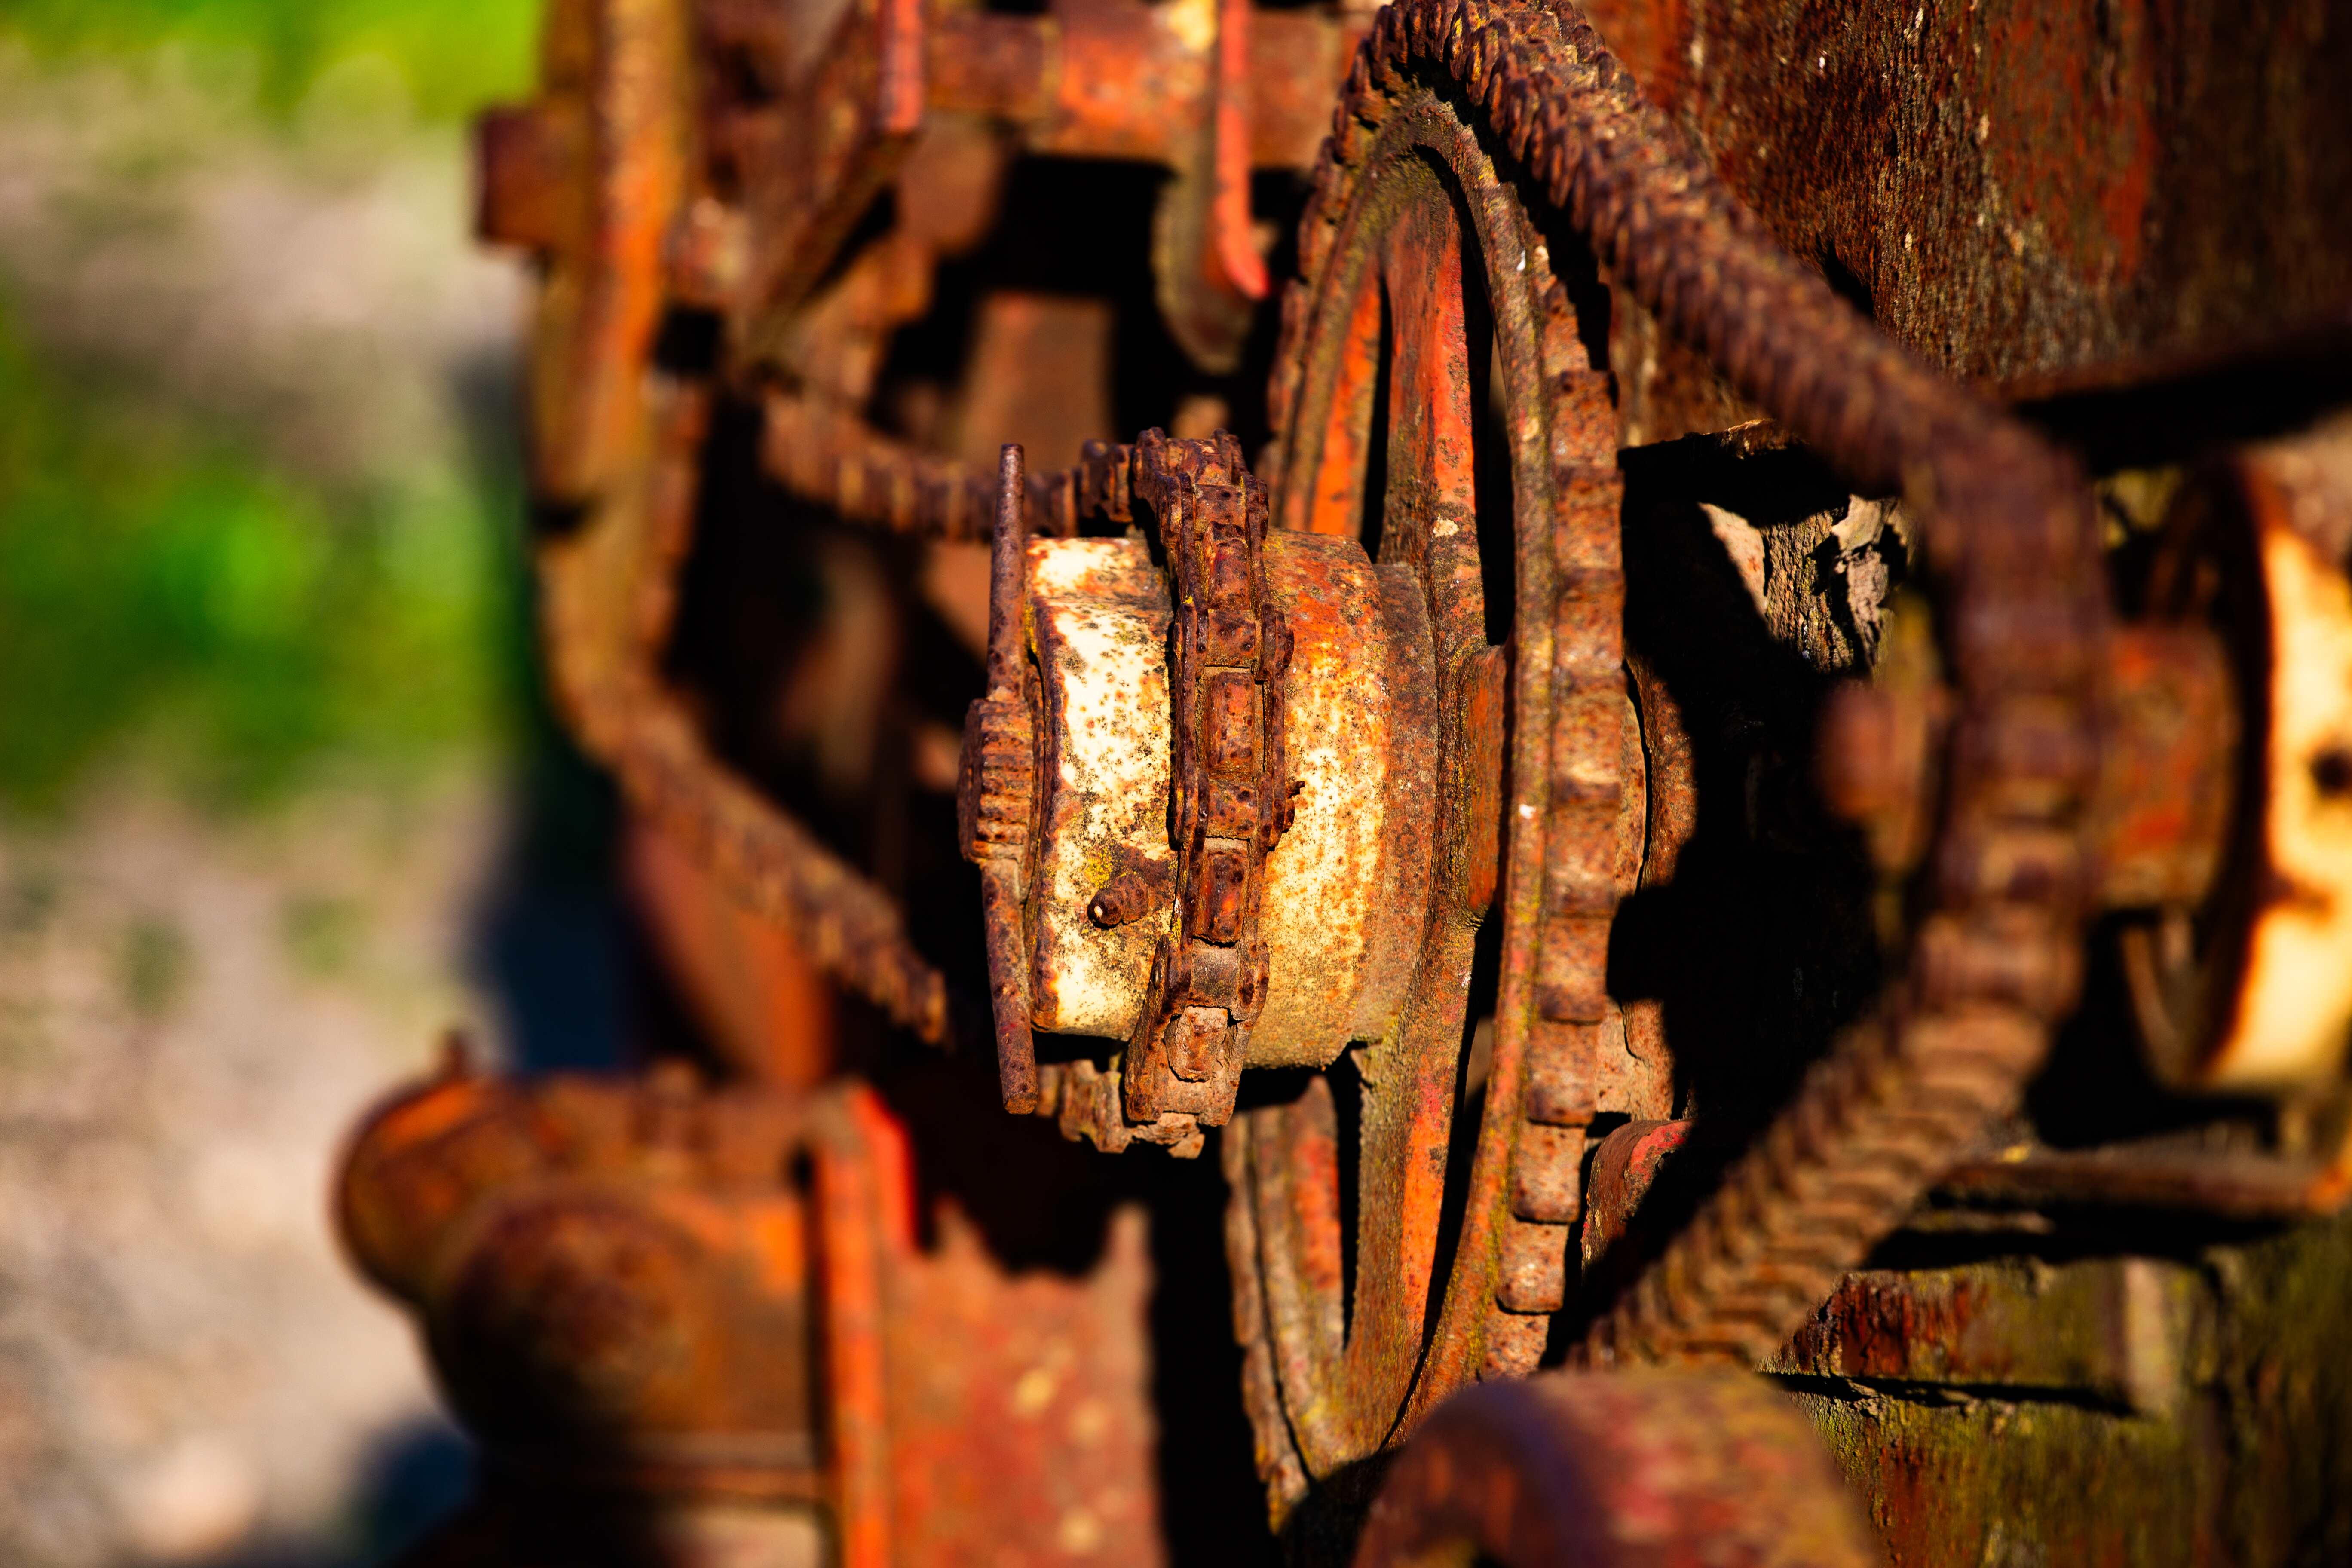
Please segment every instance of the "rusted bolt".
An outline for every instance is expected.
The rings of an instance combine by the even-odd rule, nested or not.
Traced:
[[[1171,896],[1166,879],[1151,878],[1134,870],[1120,872],[1101,889],[1088,905],[1088,916],[1097,927],[1108,930],[1129,924],[1163,907]]]

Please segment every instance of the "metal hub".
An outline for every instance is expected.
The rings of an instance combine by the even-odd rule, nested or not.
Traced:
[[[1407,1004],[1433,880],[1439,762],[1465,749],[1464,729],[1438,720],[1427,592],[1411,565],[1372,563],[1354,541],[1265,531],[1263,496],[1231,442],[1170,442],[1153,433],[1118,455],[1133,517],[1155,523],[1176,580],[1156,564],[1144,537],[1029,541],[1007,588],[1004,698],[992,695],[965,767],[970,820],[989,826],[992,864],[1018,881],[992,932],[1034,1028],[1124,1042],[1099,1063],[1088,1056],[1037,1067],[1039,1106],[1108,1149],[1140,1139],[1197,1152],[1200,1130],[1228,1120],[1243,1067],[1326,1067],[1353,1040],[1381,1037]],[[979,739],[993,727],[1003,738],[992,767]],[[1467,739],[1492,753],[1491,725]]]

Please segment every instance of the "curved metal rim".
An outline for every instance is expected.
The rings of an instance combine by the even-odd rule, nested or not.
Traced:
[[[1329,529],[1331,496],[1318,486],[1332,461],[1364,460],[1372,443],[1334,455],[1329,446],[1354,397],[1369,413],[1371,385],[1350,384],[1349,358],[1361,342],[1364,308],[1386,289],[1380,257],[1414,214],[1443,201],[1468,263],[1480,260],[1505,397],[1517,543],[1514,574],[1516,662],[1510,797],[1505,805],[1504,950],[1494,1061],[1477,1143],[1466,1178],[1457,1171],[1463,1222],[1450,1258],[1428,1258],[1428,1269],[1445,1268],[1441,1293],[1426,1271],[1405,1364],[1367,1364],[1360,1331],[1338,1354],[1341,1319],[1330,1258],[1309,1258],[1280,1196],[1269,1202],[1259,1182],[1303,1155],[1293,1144],[1318,1111],[1309,1103],[1252,1113],[1238,1140],[1234,1205],[1246,1208],[1287,1431],[1310,1472],[1320,1475],[1381,1447],[1480,1366],[1496,1290],[1497,1232],[1507,1223],[1509,1166],[1516,1140],[1543,880],[1542,834],[1508,832],[1509,822],[1541,822],[1546,813],[1554,602],[1552,425],[1544,360],[1545,284],[1558,287],[1514,186],[1453,102],[1420,88],[1392,108],[1351,178],[1325,268],[1307,283],[1312,301],[1286,355],[1300,373],[1291,406],[1276,410],[1289,434],[1275,510],[1283,527]],[[1474,919],[1460,919],[1418,975],[1416,993],[1439,992],[1440,1016],[1419,1030],[1429,1065],[1443,1064],[1444,1121],[1452,1121]],[[1364,1187],[1377,1160],[1410,1158],[1419,1148],[1375,1148],[1367,1112]],[[1466,530],[1482,643],[1484,595],[1475,587],[1475,528]],[[1402,1044],[1396,1032],[1367,1057],[1366,1078],[1379,1076],[1378,1053]],[[1458,660],[1444,676],[1448,713],[1458,684]],[[1382,530],[1382,557],[1398,555],[1392,529]],[[1366,1272],[1360,1265],[1355,1293],[1360,1309],[1367,1298]],[[1328,1167],[1299,1173],[1308,1181],[1337,1179]]]

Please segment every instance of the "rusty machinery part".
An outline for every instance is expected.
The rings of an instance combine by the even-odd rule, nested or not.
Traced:
[[[735,361],[793,370],[803,357],[801,315],[822,291],[875,198],[900,176],[934,112],[981,118],[1011,129],[1028,150],[1045,156],[1140,160],[1170,168],[1155,232],[1160,300],[1175,338],[1205,366],[1230,369],[1267,279],[1247,204],[1253,168],[1302,168],[1312,159],[1321,108],[1366,24],[1360,9],[1255,10],[1243,0],[1171,9],[1129,0],[1066,0],[1040,16],[952,7],[933,15],[908,0],[858,0],[833,11],[824,37],[799,35],[825,7],[763,7],[666,0],[573,0],[551,23],[541,100],[486,121],[487,189],[500,199],[500,236],[547,246],[545,231],[580,205],[572,191],[603,179],[652,223],[625,247],[633,303],[644,291],[726,316]],[[641,359],[647,339],[606,343],[598,374],[618,374]],[[897,237],[927,248],[929,215],[906,212]],[[659,121],[662,163],[651,172],[642,128]],[[574,229],[617,234],[604,221]]]
[[[1540,195],[1590,236],[1606,272],[1730,372],[1734,383],[1867,486],[1907,483],[1929,518],[1931,559],[1959,591],[1941,842],[1928,874],[1939,902],[1915,946],[1914,973],[1876,1026],[1859,1029],[1669,1258],[1622,1302],[1595,1343],[1657,1353],[1748,1353],[1853,1250],[1884,1228],[1990,1110],[1998,1110],[2039,1051],[2043,1022],[2071,993],[2073,916],[2086,900],[2075,839],[2093,752],[2084,732],[2110,661],[2083,655],[2101,618],[2085,512],[2062,461],[1899,356],[1782,258],[1635,100],[1581,25],[1538,13],[1427,5],[1387,13],[1360,69],[1318,188],[1341,189],[1384,116],[1373,100],[1409,90],[1413,70],[1494,121]],[[1482,1148],[1486,1216],[1507,1187],[1513,1212],[1465,1249],[1493,1285],[1481,1368],[1533,1359],[1547,1300],[1565,1289],[1554,1247],[1575,1217],[1574,1163],[1582,1148],[1575,1055],[1616,1021],[1574,1016],[1579,950],[1606,928],[1605,908],[1542,907],[1605,901],[1590,824],[1557,835],[1567,872],[1515,858],[1512,889],[1546,925],[1519,960],[1533,976],[1499,1022],[1521,1029],[1518,1091],[1490,1096],[1504,1152]],[[853,483],[836,459],[832,487],[898,527],[965,528],[980,510],[969,478],[928,486],[959,492],[927,519],[895,498],[926,489],[910,455],[867,448]],[[1597,705],[1560,758],[1534,758],[1570,786],[1547,791],[1538,814],[1623,817],[1625,767],[1610,801],[1601,738],[1629,733],[1623,716]],[[1110,1080],[1076,1062],[1045,1092],[1066,1120],[1099,1131],[1126,1121],[1103,1113]],[[1318,268],[1316,240],[1345,207],[1335,198],[1311,211],[1301,253]],[[1036,488],[1057,525],[1080,480],[1070,476]],[[1087,904],[1117,914],[1136,894],[1115,876]],[[1605,602],[1606,565],[1579,587],[1583,616]],[[1297,389],[1276,383],[1277,416]],[[1418,1397],[1444,1392],[1443,1366]]]
[[[1318,113],[1364,25],[1361,16],[1318,8],[1260,12],[1243,0],[1219,0],[1174,11],[1129,0],[1065,0],[1042,16],[958,8],[930,14],[905,0],[855,4],[803,64],[781,16],[749,7],[701,6],[704,50],[717,68],[707,120],[711,198],[689,219],[680,254],[720,261],[694,268],[698,300],[730,314],[746,361],[793,362],[793,313],[806,303],[875,194],[896,176],[931,110],[980,116],[1013,129],[1031,151],[1051,156],[1141,160],[1168,167],[1153,237],[1160,300],[1174,337],[1204,367],[1232,369],[1266,275],[1250,218],[1248,180],[1254,167],[1302,167],[1312,158]]]
[[[1354,1559],[1356,1568],[1391,1568],[1474,1560],[1511,1568],[1861,1568],[1882,1561],[1876,1543],[1804,1418],[1766,1381],[1745,1373],[1690,1369],[1628,1369],[1555,1373],[1464,1391],[1438,1409],[1396,1458],[1371,1506]]]
[[[1044,1110],[1108,1150],[1141,1139],[1192,1155],[1231,1114],[1240,1070],[1298,1033],[1297,982],[1276,979],[1305,930],[1272,916],[1286,894],[1267,858],[1296,822],[1291,758],[1325,709],[1289,699],[1300,617],[1328,634],[1339,628],[1302,604],[1318,590],[1317,567],[1267,536],[1265,496],[1232,437],[1172,441],[1155,429],[1131,447],[1093,446],[1077,471],[1055,483],[1089,514],[1153,523],[1169,563],[1164,576],[1140,538],[1030,541],[1021,448],[1005,448],[992,560],[987,692],[968,715],[959,798],[962,847],[981,867],[1003,1100],[1016,1113]],[[1035,1061],[1033,1028],[1097,1035],[1126,1042],[1110,1067]],[[1324,816],[1349,816],[1348,793],[1334,777],[1322,789]]]
[[[1154,157],[1188,169],[1197,163],[1194,133],[1210,138],[1213,179],[1196,185],[1213,209],[1179,295],[1204,276],[1218,292],[1216,260],[1256,262],[1245,223],[1249,168],[1297,165],[1311,156],[1313,112],[1362,24],[1318,13],[1280,13],[1253,30],[1245,5],[1221,8],[1222,43],[1133,3],[1066,6],[1052,18],[944,16],[934,27],[902,0],[855,5],[799,68],[781,17],[657,0],[566,0],[546,24],[541,97],[530,106],[486,114],[478,129],[482,237],[535,253],[542,268],[531,353],[532,480],[541,500],[587,511],[586,524],[541,551],[551,665],[562,706],[588,749],[616,772],[628,796],[751,909],[804,933],[825,971],[927,1040],[943,1040],[950,1026],[942,977],[907,944],[889,900],[713,756],[686,710],[653,673],[692,513],[695,458],[708,394],[650,372],[654,342],[666,302],[726,311],[740,343],[771,354],[858,213],[899,165],[928,103],[1024,125],[1039,150],[1058,155]],[[993,489],[961,466],[889,441],[815,387],[767,396],[766,465],[788,487],[869,525],[946,539],[983,536]],[[878,249],[879,325],[900,320],[929,289],[880,275],[927,268],[932,236]],[[1083,71],[1063,73],[1062,56],[1101,61],[1131,53],[1161,65],[1140,82],[1155,110]],[[1073,489],[1066,475],[1033,496],[1048,532],[1071,531]],[[737,79],[758,89],[739,103],[722,86]],[[701,77],[709,100],[686,123]]]
[[[2231,639],[2238,707],[2246,727],[2234,796],[2241,805],[2210,899],[2167,898],[2162,914],[2125,931],[2123,954],[2136,1013],[2158,1069],[2171,1082],[2201,1089],[2307,1097],[2340,1081],[2352,1026],[2352,426],[2340,417],[2309,434],[2244,448],[2192,479],[2172,512],[2149,589],[2156,615],[2219,624]]]
[[[527,372],[532,487],[540,496],[565,505],[590,501],[625,474],[641,444],[645,373],[666,303],[666,247],[689,179],[688,38],[683,17],[671,0],[558,0],[543,24],[541,99],[528,108],[490,111],[478,125],[478,231],[485,239],[530,250],[541,264]]]
[[[417,1308],[441,1384],[499,1470],[535,1483],[564,1482],[625,1492],[816,1502],[825,1498],[809,1364],[793,1348],[809,1342],[808,1204],[783,1176],[812,1130],[805,1102],[752,1093],[707,1094],[688,1073],[659,1072],[635,1084],[563,1076],[531,1087],[467,1070],[457,1053],[437,1079],[391,1099],[354,1133],[337,1186],[338,1226],[355,1263],[381,1288]]]
[[[2324,1214],[2352,1194],[2345,1068],[2352,1014],[2352,431],[2340,417],[2310,432],[2230,451],[2187,476],[2158,531],[2139,621],[2115,628],[2105,641],[2109,717],[2088,816],[2093,898],[2116,915],[2120,963],[2138,1033],[2157,1077],[2179,1092],[2272,1100],[2282,1108],[2274,1152],[2186,1162],[2158,1148],[2073,1159],[2023,1143],[1954,1173],[1947,1188],[1969,1195],[2045,1194],[2069,1183],[2079,1199],[2179,1203],[2245,1214]],[[1881,867],[1900,872],[1925,849],[1924,796],[1943,708],[1934,654],[1916,626],[1899,627],[1871,684],[1842,690],[1822,725],[1824,794],[1864,827]]]
[[[1161,313],[1178,344],[1202,367],[1222,374],[1238,368],[1257,304],[1268,292],[1270,279],[1251,224],[1249,178],[1250,24],[1255,13],[1249,0],[1215,0],[1216,35],[1208,51],[1208,79],[1188,151],[1160,195],[1153,230],[1153,268]]]
[[[885,436],[852,413],[811,396],[777,393],[767,397],[761,440],[763,464],[770,475],[803,499],[832,508],[846,521],[884,531],[950,542],[989,540],[1001,495],[997,479],[955,459],[928,454]],[[1024,481],[1024,504],[1044,532],[1066,536],[1076,531],[1076,469],[1029,476]]]
[[[901,915],[887,896],[713,756],[687,708],[659,680],[656,655],[674,606],[674,572],[690,542],[699,459],[710,406],[709,390],[652,372],[653,341],[672,285],[672,229],[688,195],[688,26],[670,0],[566,0],[550,14],[543,38],[543,97],[527,109],[492,112],[479,125],[482,237],[533,251],[542,267],[530,348],[533,485],[541,500],[578,512],[573,527],[551,531],[539,545],[542,624],[557,703],[585,749],[614,772],[633,805],[709,867],[743,904],[797,931],[827,973],[926,1040],[944,1040],[950,1025],[943,977],[905,941]]]
[[[945,979],[906,937],[901,912],[890,898],[714,755],[688,707],[660,679],[656,654],[674,605],[674,569],[690,542],[701,453],[711,403],[709,389],[655,375],[644,397],[648,429],[635,437],[639,455],[572,529],[548,533],[537,546],[543,634],[556,702],[584,750],[614,772],[631,805],[704,863],[740,902],[796,931],[821,969],[921,1038],[943,1042],[950,1026]]]
[[[969,1226],[943,1213],[932,1247],[916,1242],[911,1162],[904,1131],[868,1090],[853,1086],[811,1095],[704,1087],[673,1063],[635,1080],[566,1074],[525,1082],[469,1071],[456,1053],[439,1077],[390,1098],[356,1131],[336,1187],[339,1229],[361,1270],[418,1313],[441,1384],[490,1459],[469,1533],[538,1561],[579,1516],[688,1531],[712,1506],[753,1510],[787,1540],[789,1514],[823,1517],[836,1562],[860,1568],[950,1560],[977,1539],[1006,1562],[1151,1562],[1155,1528],[1143,1321],[1150,1270],[1140,1215],[1118,1217],[1103,1257],[1087,1276],[1006,1275]],[[460,1541],[426,1562],[467,1562]]]
[[[2074,991],[2083,889],[2082,818],[2098,754],[2105,594],[2088,492],[2072,463],[1963,391],[1916,363],[1775,246],[1675,129],[1643,101],[1591,28],[1565,8],[1405,0],[1381,12],[1352,71],[1305,216],[1272,397],[1281,450],[1275,514],[1286,526],[1358,527],[1369,441],[1347,429],[1369,395],[1381,292],[1364,281],[1381,250],[1415,244],[1413,207],[1453,227],[1433,240],[1484,259],[1512,469],[1517,614],[1508,848],[1500,872],[1505,931],[1494,1057],[1465,1213],[1426,1363],[1411,1354],[1385,1373],[1391,1420],[1410,1421],[1469,1375],[1530,1371],[1561,1304],[1597,1056],[1615,1029],[1600,973],[1619,877],[1617,827],[1642,768],[1628,765],[1610,427],[1542,240],[1556,225],[1588,242],[1603,275],[1721,367],[1733,385],[1864,489],[1903,488],[1927,521],[1927,561],[1944,584],[1954,659],[1937,829],[1907,973],[1836,1048],[1658,1261],[1615,1300],[1579,1304],[1593,1320],[1580,1353],[1598,1362],[1706,1357],[1749,1363],[1772,1347],[2018,1093]],[[1292,1302],[1283,1279],[1319,1255],[1263,1227],[1284,1205],[1238,1196],[1231,1210],[1242,1291],[1259,1440],[1276,1494],[1391,1438],[1351,1371],[1297,1355],[1299,1307],[1315,1303],[1320,1339],[1392,1332],[1363,1296],[1385,1268],[1359,1262],[1353,1314],[1336,1300],[1339,1269]],[[1282,1133],[1252,1131],[1240,1169],[1279,1168]],[[1419,437],[1393,412],[1389,475]],[[1412,1150],[1444,1149],[1448,1072],[1430,1137]],[[1363,1181],[1396,1152],[1366,1136]],[[1357,1405],[1352,1421],[1328,1422],[1336,1394]],[[1486,168],[1481,145],[1499,148],[1510,178]]]
[[[1260,931],[1267,857],[1293,819],[1286,694],[1293,638],[1267,581],[1265,489],[1247,469],[1234,437],[1171,441],[1154,429],[1134,447],[1131,489],[1152,521],[1169,563],[1171,744],[1168,861],[1126,867],[1087,901],[1087,919],[1100,929],[1139,923],[1163,896],[1171,906],[1167,929],[1155,945],[1144,1004],[1123,1057],[1122,1110],[1129,1124],[1157,1127],[1175,1118],[1191,1118],[1191,1131],[1228,1121],[1250,1034],[1267,999],[1269,954]]]
[[[927,308],[935,258],[971,240],[972,222],[932,213],[936,201],[901,199],[895,227],[844,261],[859,221],[895,182],[924,178],[923,139],[938,117],[993,124],[1037,156],[1154,162],[1169,169],[1153,236],[1160,299],[1175,337],[1203,365],[1231,367],[1267,280],[1248,205],[1253,169],[1304,169],[1314,158],[1326,104],[1369,20],[1365,5],[1255,10],[1242,0],[1172,7],[1129,0],[1064,0],[1045,15],[920,7],[906,0],[859,0],[841,7],[751,6],[686,0],[566,0],[549,15],[539,98],[484,115],[478,133],[482,237],[534,252],[542,267],[531,375],[534,482],[541,498],[576,505],[611,479],[638,422],[637,399],[666,307],[680,306],[721,316],[733,369],[778,374],[798,391],[855,404],[868,393],[882,335]],[[827,462],[821,494],[857,486]],[[807,460],[781,465],[787,484],[809,475]],[[830,31],[801,36],[821,16]]]

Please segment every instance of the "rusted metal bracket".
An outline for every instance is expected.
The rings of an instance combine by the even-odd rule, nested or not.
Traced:
[[[1161,311],[1177,341],[1201,366],[1218,373],[1235,368],[1257,304],[1268,293],[1268,275],[1252,227],[1250,206],[1249,95],[1251,90],[1249,30],[1255,12],[1248,0],[1215,0],[1215,35],[1209,47],[1208,83],[1196,108],[1192,143],[1162,191],[1154,227],[1154,268]]]
[[[754,356],[775,352],[784,324],[831,264],[848,233],[890,179],[921,125],[925,108],[923,16],[920,0],[852,0],[823,54],[805,77],[773,102],[740,114],[731,133],[741,185],[749,249],[742,299],[746,352]]]
[[[355,1133],[337,1185],[338,1219],[347,1247],[368,1277],[417,1312],[444,1390],[488,1455],[484,1495],[445,1535],[541,1562],[583,1512],[622,1532],[677,1536],[714,1506],[772,1536],[831,1536],[831,1560],[861,1568],[961,1561],[975,1540],[999,1563],[1153,1563],[1159,1560],[1142,1321],[1150,1272],[1140,1215],[1116,1216],[1102,1259],[1085,1276],[1008,1275],[951,1211],[939,1216],[936,1244],[918,1242],[912,1163],[904,1131],[870,1090],[851,1085],[809,1094],[704,1088],[678,1063],[635,1080],[568,1074],[528,1082],[477,1074],[457,1056],[438,1078],[390,1098]]]

